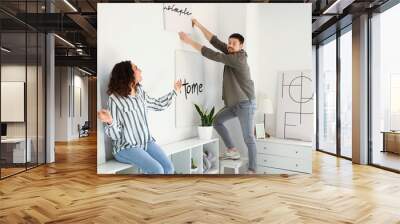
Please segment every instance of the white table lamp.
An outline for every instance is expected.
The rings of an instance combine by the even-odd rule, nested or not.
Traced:
[[[265,98],[261,100],[260,111],[263,112],[264,116],[264,126],[266,122],[266,114],[274,114],[274,110],[272,101],[270,99],[266,98]],[[265,134],[267,138],[271,136],[266,132]],[[265,130],[267,130],[266,128],[265,126]]]

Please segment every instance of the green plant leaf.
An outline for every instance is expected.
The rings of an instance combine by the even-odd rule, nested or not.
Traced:
[[[214,116],[215,111],[215,107],[212,107],[211,111],[208,114],[208,110],[203,111],[197,104],[194,104],[195,107],[200,116],[201,120],[201,125],[204,126],[212,126],[215,116]]]
[[[202,118],[202,126],[206,126],[207,120],[206,122],[206,118],[204,115]]]
[[[202,118],[203,114],[203,113],[199,106],[196,104],[194,104],[197,111]]]
[[[210,112],[210,117],[213,117],[215,109],[215,107],[213,107]]]
[[[212,123],[213,119],[215,110],[215,108],[214,106],[211,110],[210,114],[209,115],[209,120],[212,125]]]

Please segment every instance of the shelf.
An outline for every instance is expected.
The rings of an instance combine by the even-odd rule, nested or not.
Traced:
[[[193,138],[169,144],[167,144],[162,146],[163,149],[167,155],[171,155],[176,153],[200,146],[202,146],[209,143],[217,142],[219,140],[216,138],[208,140],[204,140],[197,138]]]
[[[204,140],[197,138],[192,138],[181,141],[163,145],[161,147],[166,153],[171,160],[174,165],[175,171],[178,174],[203,174],[203,154],[204,150],[211,151],[214,155],[219,156],[219,140],[216,138],[208,140]],[[129,169],[133,167],[131,164],[120,163],[115,160],[110,160],[105,163],[98,165],[97,173],[102,174],[114,174],[121,171],[126,170],[130,170],[126,172],[134,173],[137,171],[133,171]],[[219,161],[217,160],[212,163],[214,168],[208,171],[207,174],[218,174]],[[191,162],[192,158],[198,167],[195,171],[191,169]]]

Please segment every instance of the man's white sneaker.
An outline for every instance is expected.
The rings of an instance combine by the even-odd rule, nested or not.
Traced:
[[[240,159],[240,153],[237,151],[228,151],[224,153],[222,157],[223,159],[227,159],[238,160]]]
[[[252,170],[249,170],[245,173],[248,174],[256,174],[256,172]]]

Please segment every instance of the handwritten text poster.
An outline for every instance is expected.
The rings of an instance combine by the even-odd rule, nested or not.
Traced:
[[[178,32],[182,31],[187,33],[191,33],[193,29],[192,28],[191,17],[192,19],[192,11],[191,4],[169,3],[164,3],[163,5],[164,25],[164,29],[168,31],[174,32]]]
[[[187,127],[192,127],[200,124],[200,118],[193,104],[197,104],[201,107],[203,107],[205,102],[205,92],[206,88],[204,80],[203,65],[204,61],[201,55],[197,53],[189,51],[180,50],[176,50],[175,55],[175,79],[181,79],[183,85],[181,90],[181,94],[176,98],[176,128]]]

